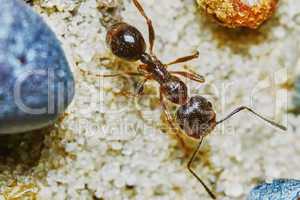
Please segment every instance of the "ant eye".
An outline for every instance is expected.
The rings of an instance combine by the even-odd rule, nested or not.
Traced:
[[[211,109],[212,107],[212,103],[210,102],[208,102],[208,105]]]

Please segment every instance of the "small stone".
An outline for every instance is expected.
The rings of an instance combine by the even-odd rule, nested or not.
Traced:
[[[74,94],[74,79],[60,44],[55,35],[46,24],[43,19],[21,0],[1,0],[0,9],[0,112],[0,134],[9,134],[25,132],[45,127],[53,123],[72,101]]]
[[[264,183],[255,187],[250,193],[249,197],[248,195],[248,200],[260,200],[264,199],[277,200],[298,200],[300,197],[300,180],[299,180],[277,179],[279,180],[275,180],[271,183]]]

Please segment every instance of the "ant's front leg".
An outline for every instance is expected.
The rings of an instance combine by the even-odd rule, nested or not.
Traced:
[[[172,129],[172,130],[176,130],[176,125],[175,127],[174,123],[173,119],[171,115],[167,109],[166,103],[165,103],[162,91],[160,89],[160,103],[164,113],[168,122]]]
[[[176,137],[179,139],[180,143],[184,149],[187,149],[186,145],[182,138],[181,136],[180,138],[180,133],[176,127],[174,123],[174,121],[170,113],[167,109],[166,103],[165,103],[162,91],[160,88],[160,103],[163,111],[166,117],[166,119],[168,123],[171,127],[172,131],[175,131]]]

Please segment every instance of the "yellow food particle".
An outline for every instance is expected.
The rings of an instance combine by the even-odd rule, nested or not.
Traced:
[[[247,27],[253,29],[257,28],[273,14],[277,6],[278,0],[259,0],[255,1],[237,0],[197,0],[199,6],[205,10],[209,14],[216,18],[218,22],[227,27],[233,28],[242,27]]]

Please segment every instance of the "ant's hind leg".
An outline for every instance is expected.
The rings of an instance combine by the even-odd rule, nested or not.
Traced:
[[[146,20],[148,26],[149,36],[150,50],[150,54],[153,55],[153,49],[155,38],[155,33],[152,23],[151,19],[147,16],[142,6],[138,1],[139,0],[133,0],[134,5],[135,5],[141,14]]]
[[[194,72],[175,71],[170,71],[170,73],[176,74],[182,76],[183,76],[189,79],[200,83],[204,83],[205,81],[205,80],[204,76],[198,74]],[[186,62],[188,61],[199,57],[199,53],[198,51],[193,54],[188,56],[187,56],[176,59],[176,60],[165,65],[167,67],[174,64]]]
[[[199,57],[199,53],[197,50],[194,54],[187,56],[179,58],[174,61],[170,62],[171,63],[166,64],[166,66],[170,66],[171,65],[185,62],[195,59]]]
[[[205,80],[204,76],[198,74],[193,72],[177,71],[170,71],[171,74],[175,74],[185,77],[189,79],[200,83],[204,83],[205,81]]]

